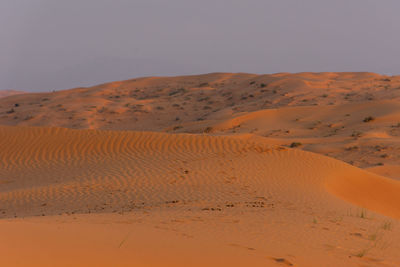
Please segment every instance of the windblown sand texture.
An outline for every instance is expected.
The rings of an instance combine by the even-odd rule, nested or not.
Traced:
[[[366,266],[400,266],[400,169],[399,158],[400,112],[400,77],[391,77],[368,73],[311,73],[263,75],[216,73],[198,76],[142,78],[56,92],[14,95],[0,99],[0,237],[0,266]]]

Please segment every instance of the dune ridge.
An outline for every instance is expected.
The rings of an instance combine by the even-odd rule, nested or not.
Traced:
[[[321,203],[329,199],[324,187],[351,202],[396,218],[400,218],[400,210],[397,206],[400,194],[400,182],[373,175],[335,160],[310,153],[232,137],[216,137],[179,134],[180,135],[145,132],[124,132],[89,130],[70,130],[62,128],[50,128],[0,127],[0,147],[1,177],[12,177],[12,180],[2,179],[0,198],[3,204],[4,215],[13,216],[40,215],[62,210],[66,212],[127,211],[135,208],[140,202],[142,206],[160,207],[165,206],[168,202],[177,200],[188,205],[199,205],[195,202],[223,205],[227,202],[245,201],[266,194],[279,198],[286,196],[296,199],[296,203],[310,202],[312,198],[319,197]],[[235,170],[235,165],[240,166],[241,170]]]
[[[400,135],[400,116],[398,111],[400,95],[400,76],[388,76],[371,73],[283,73],[263,75],[240,73],[212,73],[201,75],[170,77],[148,77],[108,83],[86,88],[78,88],[47,93],[32,93],[12,96],[0,99],[0,125],[21,126],[53,126],[80,129],[131,130],[179,133],[206,133],[215,135],[252,134],[272,139],[276,144],[288,146],[293,142],[300,142],[306,144],[299,149],[320,153],[363,168],[370,168],[381,164],[398,165],[400,147],[397,140]],[[367,122],[363,121],[368,118],[372,119]]]

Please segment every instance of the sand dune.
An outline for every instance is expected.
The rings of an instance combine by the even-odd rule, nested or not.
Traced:
[[[344,217],[351,220],[366,220],[356,213],[363,212],[358,206],[400,219],[400,210],[397,204],[400,199],[400,182],[372,174],[336,160],[308,152],[271,145],[267,142],[255,142],[245,138],[121,131],[73,130],[62,128],[52,128],[0,127],[1,198],[1,214],[3,218],[50,215],[67,215],[89,213],[150,213],[150,220],[163,220],[171,216],[202,217],[217,213],[214,223],[220,224],[227,220],[244,220],[242,227],[249,231],[261,223],[260,216],[271,222],[285,221],[290,217],[311,226],[318,215],[319,223]],[[307,248],[304,255],[296,255],[290,262],[306,263],[314,253],[325,253],[330,257],[339,259],[344,256],[330,254],[321,249]],[[307,240],[299,240],[298,228],[283,229],[275,225],[273,229],[281,229],[283,235],[298,246]],[[217,230],[200,228],[192,232],[190,224],[184,227],[188,235],[218,235]],[[262,258],[252,257],[256,265],[273,264],[273,260],[267,261],[267,255],[274,256],[275,251],[267,249]],[[383,225],[388,219],[375,214],[368,225]],[[357,250],[362,251],[362,247],[355,247],[352,240],[343,254],[355,255]],[[261,236],[259,242],[279,242],[279,237]],[[281,251],[294,250],[290,245],[280,244]],[[350,227],[345,224],[340,231],[350,231],[358,222]],[[310,234],[317,240],[321,228]],[[320,239],[316,242],[321,246],[327,239]],[[128,256],[127,262],[135,262],[134,258]],[[221,240],[226,242],[227,235],[222,235]],[[234,224],[225,226],[229,228],[236,229]],[[240,239],[239,234],[229,237]],[[314,259],[312,264],[323,263]],[[272,229],[263,229],[265,234]],[[222,249],[222,254],[230,250]],[[339,262],[334,260],[332,267]]]
[[[280,145],[286,145],[303,139],[307,145],[299,148],[324,154],[363,168],[375,166],[379,164],[398,164],[398,143],[400,115],[398,111],[400,95],[400,76],[386,76],[370,73],[303,73],[293,74],[285,73],[266,75],[218,73],[204,75],[175,77],[149,77],[109,83],[87,88],[79,88],[49,93],[40,93],[17,95],[0,99],[0,124],[17,126],[54,126],[81,129],[95,129],[164,131],[178,133],[210,133],[214,135],[242,133],[250,133],[278,140]],[[368,118],[372,118],[368,123],[363,121]],[[317,144],[312,141],[319,137]]]
[[[400,180],[400,166],[398,165],[386,165],[382,166],[379,166],[373,167],[366,169],[370,172],[372,172],[382,176],[389,177],[398,180]]]
[[[326,209],[326,188],[349,201],[364,207],[400,219],[400,182],[371,174],[333,159],[322,157],[311,153],[274,146],[269,146],[268,143],[246,141],[232,137],[218,137],[187,135],[175,135],[146,132],[122,132],[83,130],[69,130],[61,128],[44,128],[0,127],[1,163],[2,186],[0,198],[2,202],[4,216],[19,216],[52,214],[56,211],[83,213],[99,211],[124,211],[134,209],[136,205],[162,207],[174,201],[180,201],[194,206],[196,202],[222,206],[226,202],[249,201],[259,195],[276,195],[280,200],[297,197],[291,201],[299,204],[317,196],[319,204]],[[235,166],[240,166],[240,170],[236,170]]]
[[[8,96],[0,99],[0,258],[0,266],[308,266],[400,266],[400,237],[399,124],[400,76],[389,77],[371,73],[283,73],[268,75],[213,73],[196,76],[141,78],[49,93],[33,93]]]
[[[0,90],[0,98],[1,98],[13,95],[22,94],[27,92],[12,90]]]
[[[335,160],[296,150],[270,146],[266,143],[256,143],[230,137],[218,137],[187,135],[174,135],[145,132],[112,132],[108,131],[70,130],[59,128],[28,128],[0,127],[2,153],[1,157],[2,169],[1,177],[12,177],[12,179],[2,179],[1,196],[4,216],[19,216],[48,214],[47,209],[52,215],[56,211],[62,211],[66,203],[72,203],[64,208],[66,212],[85,213],[99,211],[121,211],[133,209],[137,205],[164,206],[172,201],[182,201],[183,203],[210,202],[214,205],[223,205],[228,202],[249,201],[259,195],[297,196],[294,202],[299,203],[315,195],[326,194],[324,187],[357,204],[400,219],[400,208],[397,204],[400,199],[400,182],[373,175]],[[240,166],[240,170],[235,171],[234,165]],[[225,166],[227,160],[230,167]],[[372,192],[376,193],[372,199]]]

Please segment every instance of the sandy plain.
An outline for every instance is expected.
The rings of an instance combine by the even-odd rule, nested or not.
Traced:
[[[365,73],[311,73],[259,75],[240,73],[214,73],[195,76],[141,78],[61,91],[12,95],[0,98],[0,266],[334,266],[400,266],[400,167],[399,163],[400,109],[400,77]]]

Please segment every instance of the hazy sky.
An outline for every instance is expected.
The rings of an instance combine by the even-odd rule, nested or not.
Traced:
[[[314,71],[368,71],[389,74],[400,74],[400,0],[156,0],[0,0],[0,89],[18,89],[32,91],[44,91],[92,85],[108,81],[127,79],[140,76],[196,74],[214,72],[239,72],[262,73]]]

